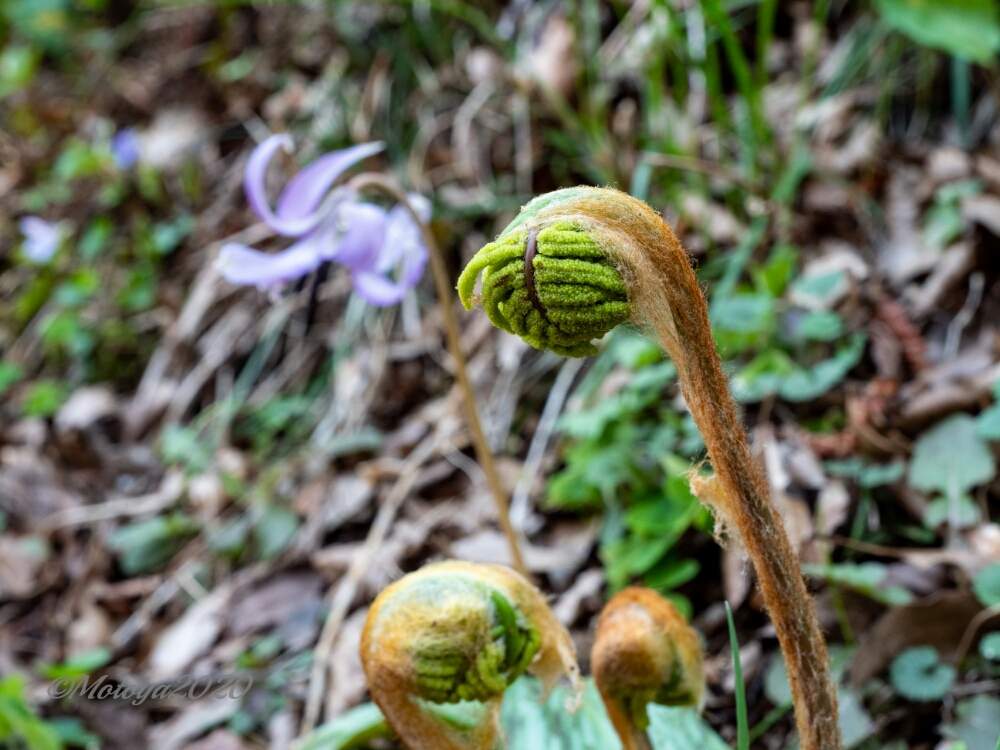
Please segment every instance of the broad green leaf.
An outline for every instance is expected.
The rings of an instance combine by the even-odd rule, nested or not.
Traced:
[[[909,468],[909,481],[914,488],[930,492],[935,491],[950,497],[966,493],[973,488],[990,480],[995,476],[996,468],[992,453],[986,443],[978,434],[975,420],[967,414],[956,414],[938,423],[918,438]]]
[[[939,700],[949,692],[955,680],[956,674],[955,668],[940,661],[937,650],[930,646],[917,646],[905,650],[894,659],[890,667],[890,680],[897,693],[910,700],[920,702]]]
[[[794,341],[813,341],[832,342],[843,335],[844,327],[843,320],[840,315],[835,312],[822,310],[809,312],[802,316],[795,327],[792,337]]]
[[[986,634],[981,640],[979,646],[979,652],[982,657],[991,661],[1000,661],[1000,631],[995,631]]]
[[[995,0],[876,0],[876,5],[884,21],[890,26],[902,32],[920,44],[942,50],[961,58],[983,63],[989,62],[1000,47],[1000,24]]]
[[[692,709],[651,704],[648,710],[650,721],[648,733],[654,750],[730,750],[722,738]]]
[[[569,712],[566,707],[570,696],[566,687],[557,686],[546,702],[542,700],[542,689],[539,681],[529,678],[520,678],[505,693],[501,711],[501,719],[509,750],[620,750],[621,745],[608,719],[599,695],[591,680],[587,681],[581,704],[576,712]]]
[[[982,412],[976,417],[978,434],[985,439],[990,440],[1000,440],[1000,403],[997,403]]]
[[[861,697],[856,691],[848,687],[840,686],[837,691],[839,712],[838,721],[844,748],[851,748],[867,738],[875,731],[875,724],[871,716],[864,707]]]
[[[986,694],[982,694],[958,702],[955,709],[956,717],[954,722],[942,725],[941,730],[945,736],[964,742],[967,750],[996,750],[1000,745],[1000,698]]]
[[[714,299],[711,308],[712,327],[721,348],[725,352],[737,353],[767,340],[774,333],[776,322],[774,298],[767,294],[737,294],[727,297]]]
[[[927,506],[924,512],[924,524],[929,528],[934,529],[947,523],[957,529],[969,528],[980,521],[980,510],[974,499],[967,495],[958,495],[952,499],[941,497],[932,500]]]
[[[848,275],[844,270],[836,270],[831,272],[816,273],[800,277],[791,286],[792,296],[798,303],[813,309],[824,309],[829,307],[844,293],[850,283]]]
[[[978,599],[987,607],[992,607],[1000,605],[1000,563],[992,563],[978,572],[973,579],[973,589]]]

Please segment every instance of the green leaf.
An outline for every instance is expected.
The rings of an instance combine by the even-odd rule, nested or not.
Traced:
[[[648,587],[664,593],[694,579],[700,571],[700,564],[695,560],[687,558],[676,560],[663,560],[645,575],[643,583]]]
[[[969,495],[959,495],[952,499],[941,497],[932,500],[924,510],[924,525],[933,530],[947,523],[957,529],[963,529],[977,524],[980,519],[980,508]]]
[[[654,750],[729,750],[728,746],[716,732],[710,728],[694,709],[651,704],[648,709],[650,724],[648,732]]]
[[[284,550],[291,541],[299,525],[299,520],[295,513],[283,507],[273,504],[268,504],[254,525],[253,532],[259,554],[262,559],[269,559],[274,557]]]
[[[837,690],[839,715],[838,722],[844,748],[850,748],[872,735],[876,728],[874,721],[864,707],[861,697],[856,691],[848,687],[840,686]]]
[[[975,420],[967,414],[956,414],[938,423],[918,438],[909,469],[909,482],[916,489],[939,492],[947,497],[956,496],[990,480],[995,476],[996,468],[992,453],[988,446],[978,434]]]
[[[128,524],[117,530],[109,539],[108,546],[118,554],[121,567],[125,575],[134,575],[153,571],[165,565],[186,541],[198,531],[198,525],[192,518],[180,513],[174,513]]]
[[[866,338],[860,334],[854,334],[846,344],[838,349],[834,356],[811,367],[799,368],[784,379],[779,390],[780,396],[789,401],[798,402],[811,400],[823,394],[839,383],[857,363],[863,354]]]
[[[773,333],[776,327],[775,306],[774,298],[767,294],[736,294],[729,297],[714,299],[711,308],[712,327],[721,348],[728,352],[739,352],[760,344],[768,339]]]
[[[844,331],[843,319],[835,311],[821,310],[807,313],[798,323],[794,331],[793,340],[797,342],[819,341],[824,342],[831,342],[841,337]]]
[[[81,720],[75,717],[64,716],[50,719],[45,722],[56,734],[64,745],[71,747],[82,748],[86,750],[100,750],[101,744],[101,737],[87,730]]]
[[[166,464],[171,465],[179,464],[185,467],[188,472],[194,474],[202,472],[208,467],[212,459],[211,449],[201,439],[195,429],[178,425],[170,425],[165,428],[161,434],[158,447],[161,457]]]
[[[34,712],[27,702],[25,696],[25,683],[23,677],[17,674],[13,674],[0,679],[0,747],[21,748],[28,750],[62,750],[63,745],[57,733],[40,718]]]
[[[956,719],[953,723],[941,725],[941,731],[944,736],[964,742],[967,750],[996,750],[1000,745],[998,730],[1000,726],[1000,698],[990,695],[982,694],[958,702],[956,706]]]
[[[862,334],[854,334],[832,357],[809,367],[799,365],[786,353],[773,349],[761,353],[733,377],[731,384],[736,398],[743,402],[754,402],[776,394],[789,401],[795,402],[812,400],[838,384],[857,363],[863,353],[866,339]]]
[[[27,86],[34,76],[37,69],[40,56],[39,51],[29,45],[16,45],[8,42],[0,56],[0,97],[5,97]]]
[[[505,693],[501,710],[501,718],[508,750],[620,750],[621,745],[608,719],[602,702],[592,680],[587,680],[579,709],[571,713],[565,709],[570,692],[563,686],[557,686],[546,700],[542,701],[542,687],[537,680],[521,677]]]
[[[977,423],[977,431],[980,437],[989,440],[1000,440],[1000,403],[997,403],[980,413],[976,419]]]
[[[317,728],[298,742],[294,750],[348,750],[365,746],[371,740],[390,737],[392,733],[378,707],[370,702],[361,705],[342,714],[332,721]]]
[[[62,383],[51,380],[37,380],[28,390],[22,402],[22,410],[26,417],[49,417],[54,415],[62,405],[68,396],[68,388]]]
[[[24,376],[23,370],[17,364],[0,361],[0,397],[15,384],[21,380]]]
[[[1000,661],[1000,631],[995,631],[986,634],[981,640],[979,644],[979,652],[982,657],[991,661]]]
[[[985,607],[992,607],[1000,605],[1000,563],[991,563],[976,574],[973,580],[973,589],[977,597]]]
[[[793,276],[798,257],[798,250],[791,245],[781,244],[774,247],[766,263],[752,271],[755,284],[760,292],[776,298],[782,295]]]
[[[750,742],[745,687],[742,674],[742,667],[740,659],[740,649],[730,603],[726,600],[725,607],[730,648],[732,658],[735,692],[737,731],[737,750],[749,750]]]
[[[898,460],[885,464],[869,464],[857,458],[827,461],[824,465],[828,473],[833,476],[844,477],[852,479],[861,487],[869,489],[894,483],[904,476],[906,465],[904,461]]]
[[[898,606],[910,603],[914,596],[905,588],[898,586],[886,586],[885,581],[888,571],[884,565],[874,562],[867,562],[859,564],[845,563],[821,565],[815,564],[803,565],[805,574],[821,578],[829,583],[843,586],[890,606]]]
[[[930,646],[917,646],[905,650],[894,659],[890,667],[890,681],[898,694],[912,701],[922,702],[939,700],[949,693],[956,676],[955,668],[940,661],[937,650]]]
[[[78,654],[60,663],[40,664],[37,670],[40,675],[50,680],[71,680],[83,677],[104,666],[111,661],[111,651],[105,647],[98,647]]]
[[[988,63],[1000,47],[1000,21],[998,21],[997,6],[994,0],[876,0],[876,6],[885,22],[920,44],[942,50],[961,58],[983,63]]]
[[[846,272],[842,270],[829,271],[831,272],[816,273],[806,276],[802,276],[792,284],[792,291],[795,300],[811,308],[820,309],[829,307],[836,301],[849,285],[849,278]]]

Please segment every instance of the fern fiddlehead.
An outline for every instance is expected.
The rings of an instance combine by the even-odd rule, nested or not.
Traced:
[[[539,591],[521,576],[508,568],[452,561],[430,565],[389,586],[378,596],[370,609],[362,637],[361,656],[371,692],[392,726],[410,750],[450,750],[459,748],[493,750],[498,733],[497,716],[504,690],[521,675],[529,671],[550,685],[564,672],[574,681],[579,679],[572,644],[564,628],[556,621]],[[473,700],[487,706],[482,720],[470,727],[455,727],[428,710],[426,704],[447,704]]]

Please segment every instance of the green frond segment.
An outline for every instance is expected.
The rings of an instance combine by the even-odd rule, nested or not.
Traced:
[[[490,620],[487,631],[481,639],[463,642],[456,640],[440,641],[420,649],[413,656],[413,667],[420,698],[437,703],[453,703],[461,701],[488,701],[499,697],[513,681],[526,671],[539,649],[541,642],[540,634],[513,605],[507,598],[493,589],[489,594],[490,602]]]
[[[557,221],[542,228],[537,235],[533,265],[536,299],[532,299],[525,273],[525,254],[529,230],[516,222],[498,239],[482,248],[470,261],[458,280],[458,294],[467,309],[473,306],[476,280],[482,274],[480,301],[491,322],[501,329],[519,336],[536,349],[548,349],[565,356],[585,356],[597,353],[593,341],[629,318],[630,310],[626,285],[619,272],[595,240],[585,229],[570,221]]]

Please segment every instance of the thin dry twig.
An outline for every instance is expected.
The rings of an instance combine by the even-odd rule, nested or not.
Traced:
[[[339,632],[353,600],[359,583],[364,577],[374,552],[384,540],[398,512],[417,479],[419,467],[438,449],[440,437],[436,436],[419,445],[406,460],[399,476],[387,495],[372,524],[362,549],[354,558],[348,571],[341,579],[330,600],[330,610],[316,647],[311,673],[308,693],[299,733],[301,737],[307,734],[317,725],[326,685],[326,676]]]
[[[462,394],[466,420],[478,460],[482,468],[495,503],[499,523],[507,541],[514,568],[526,577],[530,576],[523,557],[517,533],[511,524],[507,496],[479,417],[474,390],[468,375],[465,357],[462,352],[459,326],[453,307],[453,291],[441,250],[427,226],[416,212],[404,191],[390,179],[380,174],[370,173],[360,175],[351,182],[351,187],[359,192],[367,187],[373,187],[382,191],[404,206],[420,229],[422,238],[429,252],[431,267],[445,331],[448,348],[454,362],[456,380]]]

